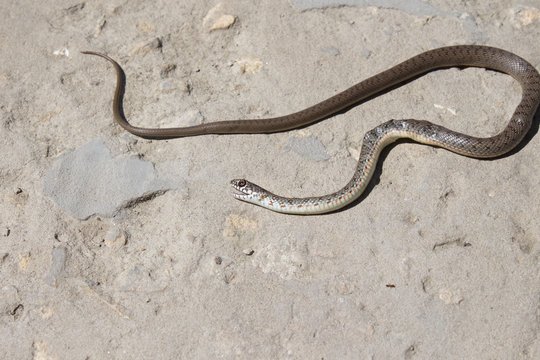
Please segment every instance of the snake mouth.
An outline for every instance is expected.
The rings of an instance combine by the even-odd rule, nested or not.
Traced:
[[[240,190],[235,188],[236,191],[231,192],[231,194],[234,198],[239,199],[243,199],[247,198],[248,194],[245,193]]]

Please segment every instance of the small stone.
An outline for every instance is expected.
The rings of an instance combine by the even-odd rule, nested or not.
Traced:
[[[191,244],[195,244],[197,241],[197,237],[191,233],[187,233],[185,236],[185,240],[186,240]]]
[[[250,248],[247,248],[242,251],[245,255],[250,256],[254,254],[254,250]]]
[[[22,272],[26,272],[31,261],[31,255],[28,251],[27,253],[21,254],[19,256],[19,263],[18,261],[19,266],[19,270]]]
[[[157,38],[154,38],[154,39],[136,44],[134,48],[130,53],[130,55],[132,55],[139,54],[144,55],[156,49],[158,49],[162,47],[162,43],[161,39]]]
[[[348,295],[352,294],[355,290],[356,288],[354,284],[350,282],[346,281],[337,281],[339,282],[335,283],[335,287],[338,293],[342,295]]]
[[[115,227],[115,228],[110,229],[106,234],[104,238],[104,242],[106,246],[119,248],[123,246],[127,243],[127,236],[125,232],[126,231],[120,230],[121,229]]]
[[[144,33],[148,33],[154,31],[155,29],[155,25],[151,23],[148,23],[143,21],[136,24],[137,31],[138,30]]]
[[[261,59],[249,56],[250,57],[243,58],[236,60],[234,64],[238,69],[241,74],[248,73],[248,74],[252,74],[257,72],[262,68],[263,64],[262,60]]]
[[[203,26],[206,28],[210,28],[210,31],[228,28],[235,23],[236,17],[229,14],[224,3],[221,2],[216,4],[213,8],[209,10],[203,20]]]
[[[358,161],[358,160],[360,156],[360,151],[357,149],[349,146],[348,151],[352,158]]]
[[[457,110],[453,108],[449,107],[446,107],[442,105],[438,104],[433,104],[436,109],[440,109],[447,112],[452,113],[450,114],[455,115],[457,114]]]
[[[94,38],[97,38],[101,33],[106,24],[106,21],[104,17],[101,17],[99,20],[94,33]]]
[[[212,25],[210,29],[210,31],[212,31],[222,29],[226,29],[233,25],[235,23],[236,19],[234,16],[227,14],[220,16]]]
[[[455,291],[445,288],[443,288],[439,290],[439,298],[445,302],[447,304],[458,304],[462,302],[463,298],[459,290]]]
[[[55,313],[55,312],[54,308],[47,306],[41,306],[41,307],[37,309],[38,314],[43,318],[41,319],[47,320],[51,318]]]
[[[58,56],[70,57],[69,56],[70,52],[69,51],[67,48],[61,48],[53,51],[53,55]]]

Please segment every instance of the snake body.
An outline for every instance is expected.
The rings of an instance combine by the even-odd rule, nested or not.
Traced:
[[[522,97],[507,125],[499,134],[485,138],[469,136],[426,121],[410,119],[388,121],[367,132],[364,138],[356,171],[347,185],[340,190],[328,195],[303,198],[289,198],[276,195],[244,179],[231,180],[231,184],[236,191],[232,195],[237,199],[255,204],[281,213],[312,214],[330,212],[346,206],[359,197],[371,179],[380,152],[387,145],[401,138],[408,138],[418,142],[441,147],[462,155],[478,158],[493,158],[509,152],[521,141],[531,126],[533,117],[540,102],[540,75],[534,67],[522,58],[510,52],[496,48],[476,45],[459,45],[439,48],[422,53],[365,80],[317,104],[292,114],[264,119],[221,121],[180,128],[144,128],[132,126],[124,117],[122,101],[125,88],[125,74],[118,63],[104,54],[88,51],[82,53],[100,56],[109,61],[116,69],[117,81],[113,102],[113,115],[117,123],[132,134],[148,139],[164,139],[207,134],[271,133],[289,130],[311,124],[402,83],[436,69],[459,66],[480,67],[494,70],[511,75],[522,87]]]

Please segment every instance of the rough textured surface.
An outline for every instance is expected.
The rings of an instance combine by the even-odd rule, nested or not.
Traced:
[[[490,135],[502,129],[520,97],[519,87],[507,76],[479,69],[437,71],[311,127],[274,135],[204,136],[166,141],[146,141],[132,136],[113,123],[110,107],[114,83],[113,69],[101,59],[80,55],[79,50],[104,51],[122,63],[128,78],[126,116],[140,126],[182,126],[204,121],[280,115],[308,106],[422,51],[445,45],[480,43],[511,50],[540,68],[540,3],[506,1],[470,5],[454,1],[344,1],[341,8],[333,1],[306,2],[296,1],[116,1],[104,3],[43,0],[39,3],[26,0],[1,4],[0,132],[0,359],[205,358],[278,358],[537,359],[540,351],[538,336],[539,276],[540,140],[536,126],[517,152],[493,161],[479,161],[414,143],[400,143],[385,152],[374,181],[361,201],[344,211],[324,216],[306,217],[281,215],[237,201],[230,196],[229,179],[245,177],[276,193],[293,196],[319,195],[333,191],[346,184],[353,172],[364,132],[389,119],[409,118],[426,119],[472,135]],[[88,178],[97,167],[103,174]]]

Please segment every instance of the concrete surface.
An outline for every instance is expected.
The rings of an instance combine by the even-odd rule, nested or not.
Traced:
[[[111,104],[115,78],[112,67],[101,58],[81,55],[80,50],[102,51],[121,62],[128,80],[124,111],[133,124],[149,127],[182,126],[201,122],[282,115],[307,107],[422,51],[446,45],[481,43],[514,51],[540,69],[540,3],[536,1],[465,2],[457,1],[225,1],[86,1],[2,2],[0,82],[1,153],[0,162],[0,359],[536,359],[540,357],[539,325],[540,149],[537,121],[527,140],[512,154],[492,161],[479,161],[415,143],[401,143],[385,151],[372,184],[356,205],[335,214],[309,217],[282,215],[231,198],[230,178],[245,177],[277,193],[292,196],[321,195],[341,188],[351,177],[364,133],[390,118],[423,118],[478,137],[493,134],[504,127],[520,97],[519,86],[508,76],[481,69],[452,69],[434,72],[325,121],[303,129],[272,135],[203,136],[165,141],[149,141],[132,136],[112,121]]]

